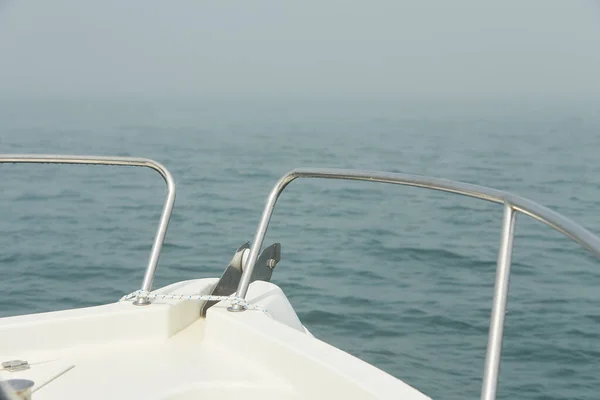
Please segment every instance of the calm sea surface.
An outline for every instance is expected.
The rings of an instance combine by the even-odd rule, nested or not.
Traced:
[[[69,153],[142,156],[157,159],[173,172],[178,186],[177,199],[154,287],[181,280],[220,275],[237,247],[253,237],[268,190],[287,170],[301,166],[363,168],[438,176],[513,191],[542,203],[600,234],[600,105],[478,104],[287,102],[258,105],[253,101],[221,102],[175,100],[145,101],[130,99],[32,100],[0,100],[0,153]],[[379,367],[438,399],[479,398],[502,207],[466,198],[418,189],[366,183],[306,180],[294,182],[281,198],[266,243],[282,242],[282,259],[272,280],[284,289],[303,322],[316,336]],[[0,198],[0,316],[96,305],[114,301],[140,286],[163,200],[164,186],[157,174],[147,169],[27,165],[1,165],[2,191]],[[600,263],[562,235],[521,215],[518,219],[499,396],[506,399],[596,399],[600,397]]]

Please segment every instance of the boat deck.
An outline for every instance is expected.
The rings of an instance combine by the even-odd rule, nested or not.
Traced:
[[[178,399],[198,397],[228,399],[238,398],[241,391],[245,398],[268,398],[297,399],[294,388],[271,370],[255,363],[250,363],[225,347],[218,347],[200,340],[203,335],[205,321],[200,319],[161,345],[154,343],[127,344],[121,343],[98,346],[84,350],[78,349],[55,354],[57,360],[34,366],[26,371],[13,373],[42,384],[57,375],[63,374],[34,393],[36,399],[55,399],[71,397],[65,395],[73,393],[73,397],[84,395],[88,399],[135,399],[139,398]]]
[[[282,399],[327,398],[365,399],[388,398],[418,400],[429,398],[403,382],[360,360],[313,337],[302,325],[281,290],[271,283],[254,282],[247,298],[262,309],[235,313],[227,311],[225,301],[209,309],[206,318],[198,318],[201,302],[193,300],[158,300],[147,306],[133,306],[130,301],[89,308],[0,319],[0,360],[26,359],[31,365],[29,369],[13,372],[3,372],[4,379],[25,378],[35,382],[33,398],[39,400],[76,399],[156,399],[167,400],[200,398],[207,399]],[[212,278],[185,282],[161,289],[181,294],[206,292],[216,283]]]

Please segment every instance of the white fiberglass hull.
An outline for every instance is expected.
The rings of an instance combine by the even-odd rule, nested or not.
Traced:
[[[14,372],[2,371],[3,379],[28,379],[34,382],[33,395],[34,400],[81,399],[158,399],[162,400],[205,399],[302,399],[306,398],[341,399],[401,399],[420,400],[428,397],[394,377],[352,356],[315,338],[305,329],[282,291],[274,284],[258,281],[251,284],[247,300],[256,308],[240,313],[227,312],[226,300],[208,309],[206,318],[200,318],[200,300],[154,300],[150,306],[134,306],[128,301],[95,307],[13,317],[0,319],[0,361],[23,360],[29,362],[29,369]],[[156,291],[162,293],[193,294],[209,294],[217,279],[199,279],[171,285]]]

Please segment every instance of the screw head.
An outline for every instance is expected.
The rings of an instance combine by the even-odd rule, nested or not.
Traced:
[[[246,308],[241,304],[234,304],[234,305],[227,307],[227,311],[232,312],[241,312],[246,310]]]

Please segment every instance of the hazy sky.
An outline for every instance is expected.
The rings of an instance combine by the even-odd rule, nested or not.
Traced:
[[[44,94],[186,94],[202,96],[287,96],[416,97],[573,96],[596,96],[600,94],[600,4],[596,1],[473,1],[451,0],[438,1],[266,0],[262,1],[194,0],[0,0],[0,95]]]

